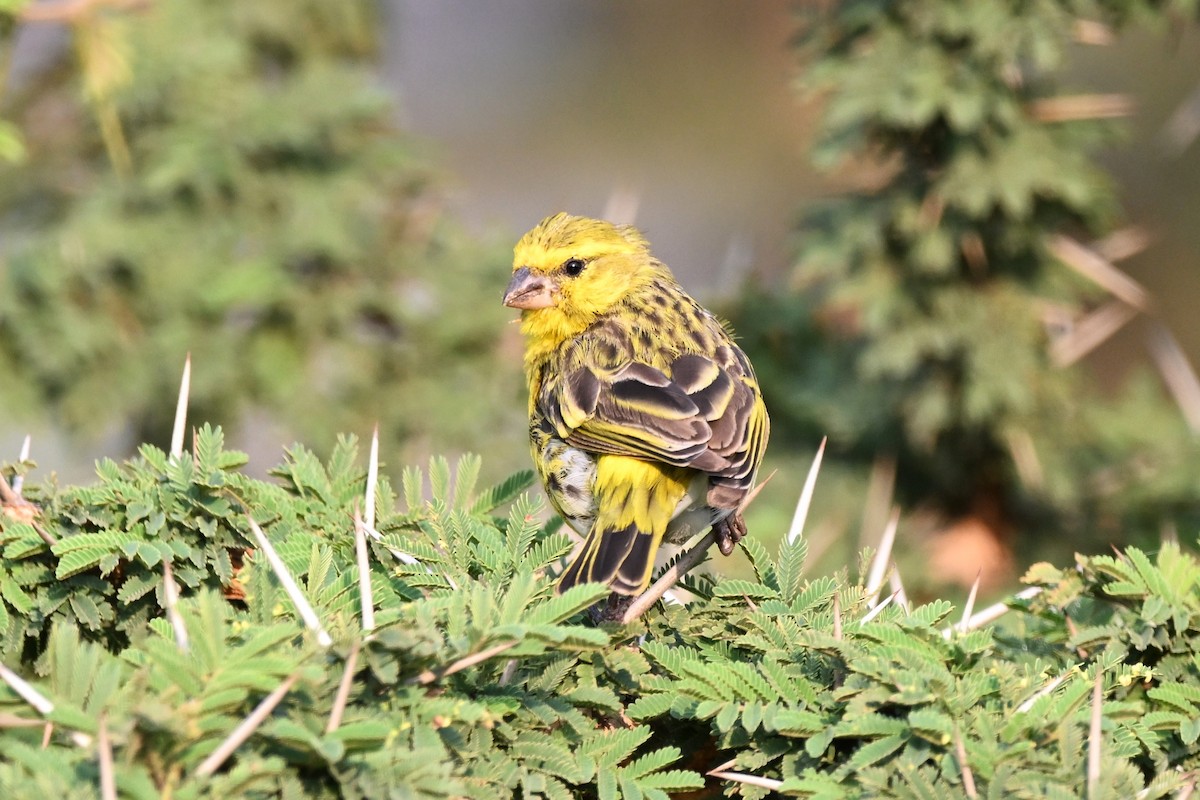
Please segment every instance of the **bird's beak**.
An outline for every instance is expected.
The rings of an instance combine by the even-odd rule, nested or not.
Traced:
[[[515,271],[504,295],[503,304],[509,307],[521,309],[538,309],[550,307],[554,302],[552,294],[552,284],[546,277],[534,275],[528,267],[521,267]]]

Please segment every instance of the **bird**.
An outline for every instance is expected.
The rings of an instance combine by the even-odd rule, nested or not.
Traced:
[[[529,438],[534,465],[554,509],[584,540],[558,579],[557,592],[591,581],[609,585],[612,600],[629,599],[647,590],[661,542],[682,543],[711,527],[720,550],[727,556],[747,531],[740,507],[753,486],[769,435],[769,418],[752,365],[725,324],[685,292],[666,265],[652,254],[646,238],[633,226],[559,212],[542,220],[516,242],[511,278],[503,297],[504,305],[519,310],[529,394]]]

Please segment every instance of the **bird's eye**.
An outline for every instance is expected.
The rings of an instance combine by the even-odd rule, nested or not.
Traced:
[[[562,269],[567,275],[573,277],[579,275],[584,269],[586,265],[584,261],[580,259],[572,259],[564,262]]]

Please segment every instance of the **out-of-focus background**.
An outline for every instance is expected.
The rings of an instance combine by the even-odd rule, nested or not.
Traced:
[[[94,460],[167,439],[184,356],[193,355],[193,420],[221,424],[264,474],[293,439],[327,452],[338,432],[366,436],[378,421],[391,471],[435,453],[480,452],[493,479],[526,466],[519,335],[500,303],[512,241],[546,214],[563,210],[636,222],[687,288],[733,321],[764,382],[775,425],[767,472],[779,470],[753,509],[752,532],[772,541],[784,532],[819,438],[830,437],[808,533],[815,569],[856,568],[859,549],[875,545],[894,507],[901,512],[897,561],[911,592],[983,576],[993,590],[1011,584],[1030,560],[1166,536],[1194,543],[1200,519],[1200,386],[1190,365],[1199,353],[1200,241],[1200,36],[1189,3],[1012,4],[1000,2],[764,3],[507,0],[499,2],[161,2],[9,2],[0,4],[0,461],[15,462],[26,433],[33,436],[31,480],[88,481]]]

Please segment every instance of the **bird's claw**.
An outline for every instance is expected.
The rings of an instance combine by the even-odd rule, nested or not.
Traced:
[[[726,556],[731,555],[735,546],[747,533],[745,521],[739,511],[735,511],[712,527],[716,543],[721,553]]]
[[[596,602],[587,612],[594,626],[610,622],[620,622],[623,618],[626,611],[636,597],[628,596],[613,592],[604,603]]]

